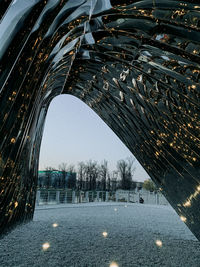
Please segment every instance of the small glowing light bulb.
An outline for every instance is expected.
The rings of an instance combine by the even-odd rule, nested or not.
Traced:
[[[50,246],[51,245],[47,242],[43,244],[42,247],[44,251],[48,250]]]
[[[114,211],[117,211],[117,208],[114,208]]]
[[[108,233],[104,231],[102,234],[105,238],[106,237],[108,236]]]
[[[184,222],[186,222],[187,219],[185,218],[187,217],[181,216],[180,215],[180,219]]]
[[[111,262],[110,266],[108,267],[119,267],[119,265],[115,262]]]
[[[155,242],[158,247],[162,247],[162,241],[160,240],[156,240]]]
[[[54,228],[58,227],[58,224],[57,223],[53,223],[52,225]]]
[[[191,205],[191,204],[190,200],[189,200],[182,205],[185,207],[190,207]]]
[[[125,205],[125,208],[127,208],[127,205]]]

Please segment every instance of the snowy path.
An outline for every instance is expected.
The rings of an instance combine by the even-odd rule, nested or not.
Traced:
[[[147,267],[152,266],[187,267],[200,267],[200,244],[172,209],[170,206],[159,206],[135,204],[109,203],[86,203],[88,204],[56,205],[39,207],[35,212],[34,221],[28,224],[22,225],[0,240],[0,267],[24,267],[28,266],[37,267],[76,267],[108,267],[113,260],[118,263],[119,267]],[[45,251],[42,250],[42,244],[46,242],[50,243],[50,247]],[[162,247],[156,246],[155,240],[162,240]],[[103,237],[102,232],[108,232],[108,237]],[[57,227],[52,226],[53,223],[58,223]]]

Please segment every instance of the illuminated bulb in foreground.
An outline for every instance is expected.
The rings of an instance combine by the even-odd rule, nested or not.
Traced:
[[[51,245],[47,242],[43,244],[42,247],[44,251],[48,250],[50,246]]]
[[[108,233],[107,232],[103,232],[102,235],[105,237],[107,237]]]
[[[191,204],[190,200],[189,200],[182,205],[185,207],[190,207],[191,205]]]
[[[58,224],[57,223],[53,223],[52,225],[54,228],[58,227]]]
[[[125,205],[125,208],[127,208],[127,205]]]
[[[187,217],[181,216],[180,215],[180,219],[184,222],[186,222],[187,219],[185,218]]]
[[[119,266],[116,262],[112,262],[109,267],[119,267]]]
[[[155,242],[158,247],[162,247],[162,241],[160,240],[156,240]]]
[[[114,211],[117,211],[117,208],[114,208]]]

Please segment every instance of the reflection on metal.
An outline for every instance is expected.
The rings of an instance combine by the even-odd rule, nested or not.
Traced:
[[[49,104],[54,97],[60,94],[72,94],[86,103],[105,121],[137,158],[155,182],[162,190],[171,204],[196,236],[200,239],[200,193],[198,189],[200,185],[200,126],[199,115],[200,87],[199,83],[200,73],[200,7],[195,0],[176,1],[168,0],[143,1],[125,0],[52,0],[46,1],[2,0],[0,11],[1,22],[0,27],[0,172],[0,197],[1,201],[0,212],[0,228],[2,232],[18,222],[30,220],[33,215],[37,181],[38,159],[44,123]]]

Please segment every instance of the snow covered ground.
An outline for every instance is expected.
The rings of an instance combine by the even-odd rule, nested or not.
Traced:
[[[33,221],[17,228],[0,240],[0,267],[25,267],[29,266],[38,267],[109,267],[113,261],[117,263],[119,267],[143,267],[156,266],[179,267],[200,267],[200,244],[193,235],[187,228],[170,206],[166,206],[123,203],[88,203],[86,204],[71,204],[40,206],[36,211]],[[107,232],[107,237],[102,236],[102,232]],[[46,243],[46,249],[41,246]]]

